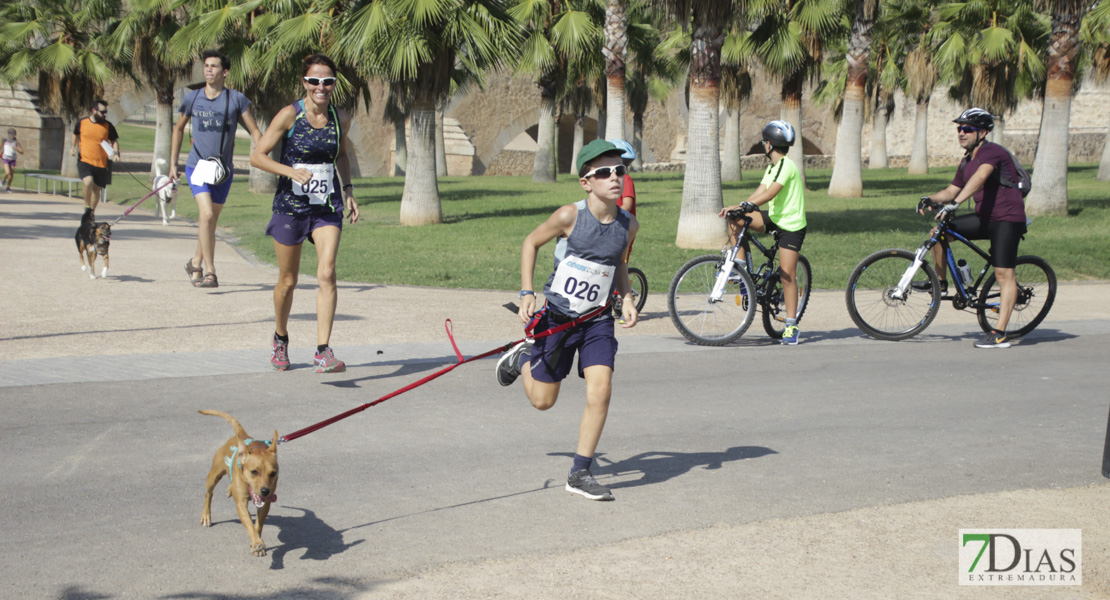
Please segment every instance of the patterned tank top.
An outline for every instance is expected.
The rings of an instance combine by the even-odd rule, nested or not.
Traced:
[[[329,104],[326,124],[318,129],[311,126],[306,117],[303,99],[292,103],[296,113],[294,124],[283,139],[280,162],[286,166],[309,165],[317,168],[310,169],[315,173],[324,172],[330,167],[330,181],[311,180],[313,191],[325,190],[319,197],[323,200],[323,204],[311,204],[309,195],[294,192],[294,185],[301,189],[301,184],[295,184],[289,177],[279,176],[277,189],[274,196],[273,214],[297,215],[305,214],[315,209],[342,213],[344,206],[335,161],[338,155],[341,136],[341,128],[335,108]]]
[[[554,269],[544,288],[544,294],[550,309],[564,316],[579,317],[608,302],[615,284],[615,275],[628,241],[631,215],[621,208],[613,222],[602,224],[588,208],[587,199],[575,203],[577,214],[575,224],[570,235],[557,241],[554,259]],[[612,318],[607,310],[601,318]]]

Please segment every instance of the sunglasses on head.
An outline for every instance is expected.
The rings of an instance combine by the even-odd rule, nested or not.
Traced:
[[[965,126],[958,126],[956,131],[963,133],[971,133],[976,132],[981,130],[975,127]]]
[[[596,177],[604,179],[609,178],[614,171],[618,177],[624,176],[626,173],[626,167],[623,165],[619,165],[614,167],[601,167],[590,171],[583,175],[583,178],[587,178]]]
[[[314,86],[319,85],[329,86],[334,85],[336,81],[336,77],[326,77],[322,78],[312,77],[303,77],[303,80],[309,84]]]

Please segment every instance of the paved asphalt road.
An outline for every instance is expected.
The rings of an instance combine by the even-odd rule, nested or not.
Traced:
[[[402,346],[349,348],[347,356],[364,356],[344,374],[324,378],[303,367],[295,371],[24,385],[0,386],[0,499],[5,543],[0,548],[0,577],[6,598],[353,598],[422,568],[460,561],[554,553],[664,533],[994,491],[1073,487],[1104,482],[1099,471],[1107,420],[1109,321],[1055,321],[1009,351],[975,351],[967,341],[968,327],[934,326],[925,340],[889,344],[849,336],[751,352],[760,335],[736,348],[709,349],[690,346],[673,337],[653,336],[622,339],[612,409],[600,450],[599,478],[613,487],[616,502],[592,503],[562,490],[582,406],[582,383],[568,381],[559,404],[545,414],[530,408],[519,387],[500,388],[493,382],[493,359],[467,364],[426,385],[315,433],[280,446],[281,474],[277,501],[263,534],[270,555],[255,559],[230,501],[216,494],[212,529],[199,526],[204,479],[212,453],[232,432],[223,420],[195,413],[203,407],[231,412],[257,438],[292,431],[374,399],[444,366],[447,347],[436,363],[406,358]],[[497,345],[474,343],[466,353]]]

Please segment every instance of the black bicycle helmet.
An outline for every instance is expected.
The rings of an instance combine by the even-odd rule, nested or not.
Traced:
[[[980,108],[969,108],[962,113],[958,118],[953,121],[954,123],[967,125],[979,129],[986,131],[992,131],[994,126],[994,117],[988,112]]]
[[[769,142],[775,147],[788,147],[794,144],[796,136],[794,128],[788,122],[781,120],[774,120],[767,124],[762,131],[762,139]]]

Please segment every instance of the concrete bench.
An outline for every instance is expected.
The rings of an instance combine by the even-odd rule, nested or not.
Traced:
[[[83,180],[79,178],[37,173],[28,173],[24,172],[24,190],[27,191],[27,177],[38,179],[37,193],[42,193],[42,184],[43,180],[49,181],[51,185],[51,193],[57,196],[57,183],[63,183],[67,184],[67,196],[73,197],[72,188],[74,184],[81,185]],[[101,188],[101,201],[106,202],[106,188]]]

